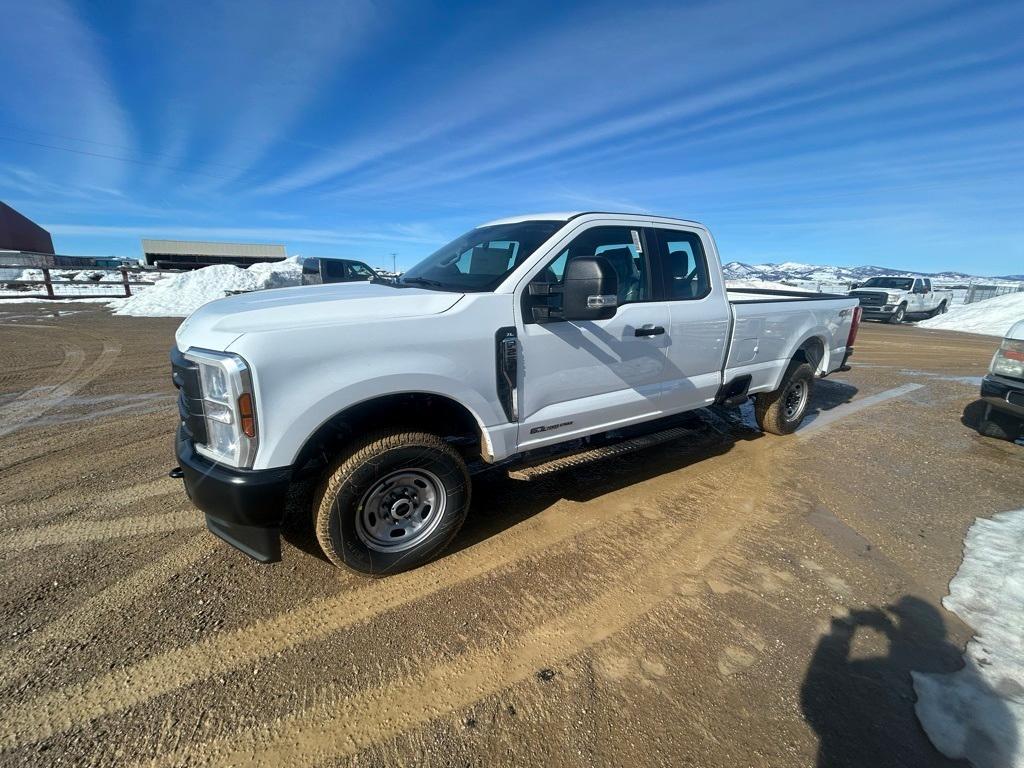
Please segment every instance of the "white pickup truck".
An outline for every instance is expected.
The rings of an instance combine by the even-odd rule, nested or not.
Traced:
[[[930,317],[946,312],[952,301],[952,292],[934,290],[930,278],[908,276],[898,277],[873,277],[847,294],[857,298],[862,308],[865,319],[880,319],[892,323],[901,323],[907,315],[923,315]]]
[[[180,391],[176,470],[211,531],[259,561],[278,560],[286,496],[293,483],[313,477],[319,486],[309,511],[322,549],[331,562],[376,575],[421,565],[449,544],[468,512],[471,468],[547,461],[558,451],[590,452],[624,429],[643,424],[648,434],[629,438],[639,447],[679,433],[666,427],[666,417],[718,403],[737,405],[754,396],[757,421],[764,430],[782,435],[794,431],[804,417],[814,378],[846,367],[861,314],[856,300],[844,296],[726,289],[715,244],[707,228],[690,221],[637,214],[581,213],[511,217],[477,227],[428,256],[397,281],[322,285],[250,293],[209,302],[181,323],[171,355],[173,380]]]

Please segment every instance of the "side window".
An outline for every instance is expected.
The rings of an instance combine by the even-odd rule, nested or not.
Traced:
[[[321,262],[321,273],[324,282],[342,282],[346,280],[345,267],[345,262],[334,259],[323,259]]]
[[[658,251],[661,275],[665,293],[665,299],[671,301],[699,299],[710,294],[710,284],[706,257],[699,236],[695,233],[677,230],[657,229]]]
[[[931,280],[929,279],[924,279],[924,288],[926,292],[931,292],[932,290]]]
[[[618,305],[649,300],[650,296],[646,256],[638,250],[636,243],[640,241],[640,230],[628,227],[603,226],[586,230],[575,239],[533,279],[538,282],[559,283],[563,281],[567,263],[572,259],[589,256],[601,256],[608,260],[618,276]]]
[[[922,290],[922,281],[919,279],[915,279],[913,283],[913,292],[917,293]]]

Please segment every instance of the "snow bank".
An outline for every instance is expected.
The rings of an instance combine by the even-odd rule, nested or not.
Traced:
[[[976,768],[1024,768],[1024,557],[1024,510],[998,514],[990,519],[978,518],[966,534],[963,563],[950,585],[950,594],[942,602],[976,631],[965,652],[966,667],[952,674],[912,673],[917,698],[916,713],[933,744],[951,759],[967,758]]]
[[[917,327],[951,330],[1003,337],[1012,325],[1024,318],[1024,292],[1016,292],[965,305],[953,306],[946,314],[918,322]]]
[[[259,263],[245,269],[232,265],[216,265],[180,274],[160,281],[155,285],[129,298],[113,300],[108,305],[118,315],[141,316],[187,316],[204,304],[237,291],[251,291],[301,285],[302,267],[297,258],[293,257],[280,262]]]

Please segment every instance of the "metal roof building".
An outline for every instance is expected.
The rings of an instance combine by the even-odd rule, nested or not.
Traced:
[[[49,232],[14,209],[0,201],[0,249],[41,254],[54,254],[54,248],[51,236]]]
[[[238,243],[142,239],[144,265],[166,269],[193,269],[218,264],[232,264],[244,267],[257,263],[279,261],[287,257],[286,246],[279,244]]]

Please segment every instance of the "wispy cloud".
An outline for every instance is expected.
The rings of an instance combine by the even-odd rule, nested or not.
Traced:
[[[122,106],[106,62],[101,53],[101,41],[93,34],[73,7],[61,0],[6,3],[0,28],[0,69],[3,73],[3,85],[0,90],[0,132],[14,140],[34,138],[36,144],[63,144],[47,135],[60,129],[71,131],[80,139],[128,148],[134,146],[134,137],[126,111]],[[46,169],[49,175],[66,181],[88,179],[95,184],[117,186],[123,179],[124,167],[81,154],[72,157],[48,154],[42,146],[35,154],[37,166]]]
[[[166,118],[161,151],[207,163],[217,170],[214,181],[223,185],[244,174],[278,142],[287,139],[291,128],[304,119],[316,119],[307,112],[317,100],[326,98],[342,67],[374,38],[382,20],[379,7],[370,0],[335,1],[313,0],[257,5],[245,0],[194,5],[184,14],[176,4],[162,9],[153,8],[137,22],[139,34],[151,42],[154,49],[169,52],[158,69],[162,87],[159,113]]]
[[[439,235],[412,231],[407,227],[399,226],[381,230],[363,231],[347,228],[329,229],[294,227],[201,227],[179,224],[156,224],[128,226],[52,223],[44,225],[52,234],[108,238],[112,236],[126,236],[134,238],[151,237],[165,237],[217,241],[239,241],[244,242],[267,241],[287,243],[315,243],[333,245],[346,245],[385,242],[415,244],[430,244],[439,242]]]

